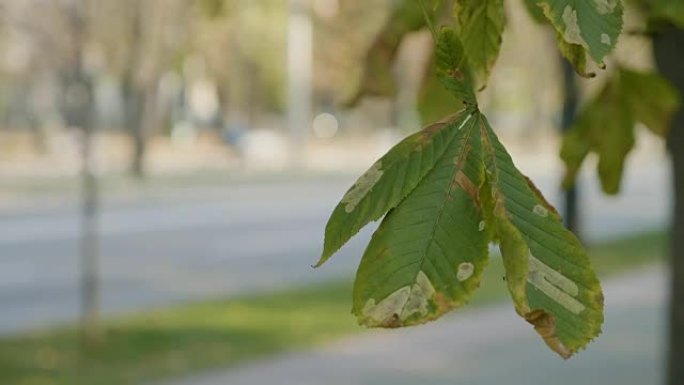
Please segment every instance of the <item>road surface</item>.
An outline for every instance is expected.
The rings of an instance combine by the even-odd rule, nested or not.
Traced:
[[[666,281],[663,267],[638,271],[605,283],[606,316],[603,334],[584,351],[565,362],[549,350],[528,324],[518,317],[509,303],[453,313],[435,322],[415,328],[372,331],[312,351],[277,358],[226,371],[214,371],[156,384],[161,385],[259,385],[266,384],[293,385],[453,385],[519,385],[542,384],[565,385],[653,385],[663,383],[666,319],[664,307]]]
[[[106,314],[122,312],[183,301],[233,295],[247,291],[264,290],[337,277],[351,277],[374,226],[367,228],[323,268],[316,270],[310,268],[321,251],[324,225],[331,210],[352,181],[351,177],[301,179],[283,182],[242,183],[212,187],[189,187],[142,195],[138,198],[111,200],[105,194],[101,225],[102,308]],[[36,203],[32,209],[0,215],[0,333],[10,333],[78,320],[78,302],[79,263],[77,207],[70,204],[48,208]],[[603,198],[591,176],[582,193],[586,210],[584,228],[587,239],[596,239],[665,226],[669,206],[667,172],[662,161],[629,168],[622,197],[614,199]],[[521,166],[553,201],[558,199],[556,180],[560,168],[557,163],[534,159],[527,161],[521,157]]]

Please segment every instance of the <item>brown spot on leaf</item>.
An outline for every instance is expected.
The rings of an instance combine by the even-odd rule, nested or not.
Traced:
[[[380,326],[384,328],[398,328],[403,326],[401,321],[399,315],[395,313],[392,316],[387,318]]]
[[[424,132],[428,134],[433,134],[440,131],[441,130],[449,123],[445,122],[436,122],[438,123],[431,124],[427,126],[423,129]]]
[[[448,71],[448,75],[453,78],[460,82],[464,80],[464,76],[461,70],[457,68],[455,68]]]
[[[474,205],[479,209],[480,205],[479,196],[479,191],[476,185],[470,180],[466,174],[460,170],[456,173],[454,181],[470,196],[473,201]]]
[[[441,314],[445,313],[452,309],[454,305],[444,294],[440,292],[436,292],[432,297],[432,301],[437,309],[436,313]]]
[[[560,214],[558,212],[545,198],[541,192],[527,176],[524,176],[528,186],[533,192],[542,202],[545,208],[551,212],[555,217],[560,218]]]
[[[571,357],[573,353],[562,343],[556,335],[556,327],[555,318],[553,315],[542,310],[538,309],[525,314],[525,318],[529,323],[533,325],[538,334],[542,337],[545,342],[551,349],[559,354],[562,358],[567,359]]]

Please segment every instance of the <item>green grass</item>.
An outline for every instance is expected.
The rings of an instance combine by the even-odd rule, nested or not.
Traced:
[[[361,332],[349,312],[351,305],[351,282],[338,282],[282,291],[278,293],[254,295],[227,301],[213,301],[148,312],[108,321],[102,341],[95,347],[83,348],[75,328],[65,328],[0,340],[0,385],[112,385],[133,384],[186,374],[203,369],[234,366],[247,361],[278,353],[322,344],[344,335]],[[665,249],[665,236],[659,232],[600,244],[590,249],[597,271],[603,276],[662,259]],[[502,277],[503,272],[499,257],[494,259],[487,270],[482,285],[470,307],[485,303],[504,299],[507,295]]]

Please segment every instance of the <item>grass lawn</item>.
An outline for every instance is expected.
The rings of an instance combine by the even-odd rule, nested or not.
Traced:
[[[107,321],[101,343],[94,347],[83,348],[75,328],[64,328],[0,340],[0,385],[113,385],[132,384],[185,374],[202,369],[234,366],[248,360],[324,343],[344,335],[362,331],[349,313],[351,305],[351,283],[347,281],[286,290],[276,293],[255,295],[224,301],[211,301],[146,312]],[[650,233],[596,245],[589,250],[601,277],[662,259],[665,253],[666,236],[661,233]],[[472,305],[505,299],[506,295],[500,259],[494,258]]]

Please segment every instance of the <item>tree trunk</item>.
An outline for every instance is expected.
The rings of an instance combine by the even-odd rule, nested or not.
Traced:
[[[578,103],[578,92],[575,71],[572,66],[565,58],[560,57],[563,75],[563,108],[561,124],[561,131],[564,133],[570,129],[575,121]],[[563,217],[566,227],[581,239],[579,222],[578,197],[578,187],[576,186],[580,181],[576,181],[575,185],[564,191],[563,196],[564,205],[563,210]]]
[[[130,161],[129,169],[131,174],[136,177],[142,177],[143,173],[143,164],[142,160],[144,152],[144,142],[141,131],[141,105],[142,99],[140,91],[135,85],[132,78],[132,74],[128,74],[124,77],[123,86],[124,110],[124,125],[130,136],[133,149]]]
[[[156,82],[152,82],[152,85],[140,89],[130,82],[124,83],[124,94],[126,109],[126,125],[131,137],[133,148],[129,169],[131,174],[136,178],[140,178],[144,177],[145,171],[145,160],[148,138],[150,134],[156,130],[158,122],[158,115]]]
[[[671,155],[673,168],[674,186],[674,214],[672,230],[671,261],[672,265],[671,276],[669,341],[668,380],[669,385],[684,385],[684,108],[681,108],[674,119],[668,139],[668,145]],[[656,62],[661,73],[673,83],[683,96],[684,94],[684,46],[684,30],[673,27],[669,27],[654,38],[654,47]]]

